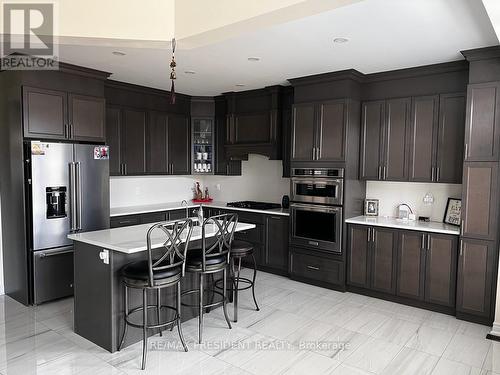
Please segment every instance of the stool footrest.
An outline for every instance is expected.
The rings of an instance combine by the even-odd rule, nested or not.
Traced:
[[[253,281],[247,278],[240,277],[237,281],[245,284],[249,284],[248,286],[240,287],[237,289],[233,287],[229,286],[228,285],[227,290],[231,291],[235,291],[236,290],[241,291],[250,289],[253,285]],[[219,284],[223,281],[221,280],[222,279],[218,280],[214,283],[214,287],[218,289],[222,289],[222,288]],[[235,282],[236,284],[237,278],[232,278],[233,282],[233,286]]]
[[[142,324],[138,323],[135,323],[130,320],[130,316],[135,313],[142,312],[144,307],[140,306],[129,310],[128,314],[124,316],[125,323],[131,326],[137,328],[144,328],[144,321]],[[176,314],[176,316],[173,320],[157,323],[159,324],[150,325],[146,324],[146,329],[156,329],[161,328],[172,325],[174,322],[175,324],[180,317],[181,316]],[[176,308],[172,306],[164,305],[160,305],[160,311],[162,309],[171,310],[176,312]],[[157,305],[148,305],[146,309],[157,309]]]

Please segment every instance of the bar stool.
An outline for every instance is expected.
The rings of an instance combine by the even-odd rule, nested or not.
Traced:
[[[197,304],[192,304],[182,303],[183,306],[198,308],[199,318],[199,343],[202,344],[203,324],[203,320],[204,310],[214,307],[222,305],[225,319],[230,330],[232,327],[227,312],[226,306],[227,302],[226,289],[226,283],[227,267],[229,263],[229,256],[238,220],[237,214],[225,214],[215,216],[205,219],[202,225],[202,239],[201,248],[197,248],[189,249],[187,254],[186,267],[187,272],[195,273],[199,275],[199,284],[198,289],[193,289],[183,292],[182,296],[193,294],[198,294],[199,299]],[[211,291],[212,295],[216,294],[222,297],[221,301],[204,304],[204,279],[205,275],[213,275],[219,272],[223,273],[222,281],[223,285],[222,291],[217,291],[213,286]],[[206,237],[207,231],[211,231],[215,232],[213,237]]]
[[[180,281],[185,273],[186,254],[193,228],[193,221],[189,219],[175,222],[154,224],[147,232],[147,243],[148,259],[127,264],[121,269],[124,287],[125,325],[123,335],[118,350],[122,349],[129,326],[143,329],[143,339],[142,370],[145,369],[147,353],[148,330],[159,329],[160,335],[163,327],[177,325],[179,336],[185,351],[188,351],[181,329],[181,299]],[[176,306],[162,305],[160,297],[161,289],[177,286]],[[142,305],[132,309],[128,307],[128,288],[142,290]],[[175,312],[174,319],[167,321],[161,321],[161,309],[169,309]],[[148,309],[156,309],[157,315],[157,324],[148,324]],[[148,304],[147,296],[149,291],[156,291],[156,305]],[[142,322],[135,323],[131,320],[131,316],[136,313],[142,313]],[[165,239],[163,243],[157,244]]]
[[[252,288],[252,294],[255,306],[256,306],[256,311],[261,311],[256,300],[255,291],[255,283],[257,271],[256,262],[254,254],[254,246],[249,242],[238,240],[234,240],[232,244],[230,256],[230,264],[231,276],[230,276],[233,286],[227,289],[233,292],[234,312],[234,322],[237,322],[238,316],[238,292]],[[241,266],[242,259],[248,256],[251,256],[253,261],[253,275],[252,280],[240,276]],[[215,284],[218,289],[222,288],[220,285],[221,280],[217,280]],[[241,281],[245,285],[242,287],[238,286]],[[238,262],[237,269],[236,266],[236,262]]]

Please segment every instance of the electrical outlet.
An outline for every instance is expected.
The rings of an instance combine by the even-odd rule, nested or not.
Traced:
[[[221,184],[216,184],[216,186],[215,186],[217,191],[221,191]]]

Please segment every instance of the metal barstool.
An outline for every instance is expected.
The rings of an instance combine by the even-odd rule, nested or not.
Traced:
[[[188,351],[181,329],[181,298],[180,281],[185,273],[186,254],[193,228],[193,223],[191,219],[174,222],[154,224],[147,232],[147,243],[148,259],[130,263],[123,267],[122,274],[124,287],[125,325],[123,335],[118,350],[122,349],[129,326],[143,329],[143,352],[141,369],[145,369],[147,353],[148,330],[159,329],[160,335],[163,327],[177,325],[180,339],[185,351]],[[176,306],[162,305],[160,297],[161,289],[177,286]],[[128,288],[142,289],[143,304],[131,310],[128,305]],[[174,319],[161,322],[161,309],[167,309],[175,311]],[[148,309],[157,309],[157,324],[148,324]],[[147,297],[149,291],[156,291],[156,304],[152,305],[148,304]],[[142,323],[135,323],[131,321],[131,314],[142,312]],[[161,231],[162,237],[156,234]]]
[[[239,240],[235,240],[232,244],[230,256],[230,261],[231,279],[233,286],[227,289],[233,292],[234,314],[234,322],[237,322],[238,318],[238,292],[252,288],[252,294],[255,306],[256,306],[256,311],[261,311],[256,300],[255,291],[255,284],[257,271],[256,262],[254,254],[254,246],[248,242]],[[240,276],[242,259],[251,255],[253,262],[253,276],[251,280]],[[215,284],[218,289],[221,289],[220,282],[223,280],[218,280]],[[244,286],[240,287],[240,282],[244,284]]]
[[[215,216],[205,219],[202,225],[202,239],[201,248],[189,249],[187,254],[186,271],[199,274],[199,284],[198,289],[193,289],[183,292],[182,296],[193,294],[199,294],[198,304],[192,304],[182,303],[183,306],[198,308],[199,318],[199,343],[202,344],[203,324],[203,315],[205,309],[222,305],[225,319],[230,330],[232,327],[227,312],[226,306],[227,302],[226,289],[226,278],[230,252],[238,219],[237,214],[225,214]],[[221,296],[222,300],[214,303],[204,304],[204,276],[214,274],[219,272],[223,273],[222,281],[223,285],[222,291],[216,291],[213,287],[211,293]],[[215,232],[213,237],[206,237],[208,229]]]

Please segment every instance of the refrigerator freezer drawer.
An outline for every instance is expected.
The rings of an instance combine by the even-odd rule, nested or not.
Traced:
[[[73,295],[73,277],[74,273],[73,266],[73,248],[71,246],[43,251],[38,251],[33,253],[34,259],[34,303],[38,304],[52,300]]]

